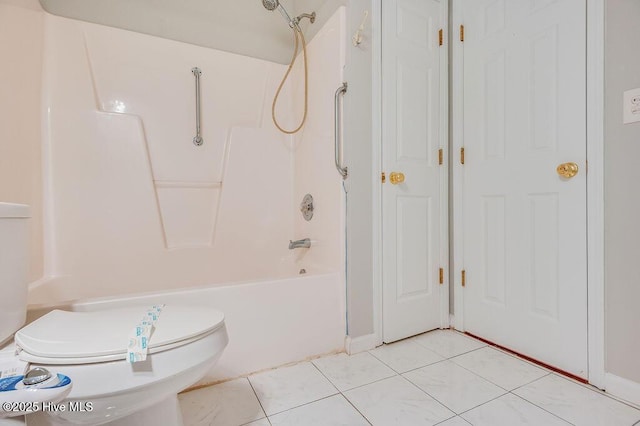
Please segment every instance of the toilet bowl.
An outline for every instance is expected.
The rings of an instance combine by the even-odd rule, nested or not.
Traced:
[[[18,359],[30,363],[30,368],[43,367],[50,371],[63,374],[72,379],[73,386],[68,396],[63,400],[64,410],[40,412],[26,416],[27,426],[62,425],[67,424],[129,426],[145,424],[182,425],[176,394],[201,379],[218,360],[228,342],[223,313],[206,307],[178,306],[168,304],[164,307],[150,338],[148,354],[145,361],[131,363],[126,360],[128,335],[147,308],[141,306],[90,312],[53,311],[18,331],[15,335]]]
[[[143,319],[148,322],[148,306],[132,306],[113,309],[84,312],[54,310],[25,326],[27,301],[28,232],[29,206],[0,202],[0,328],[0,346],[13,338],[8,347],[0,348],[0,366],[10,366],[0,370],[0,403],[11,401],[17,402],[16,408],[25,407],[25,403],[38,403],[40,411],[25,416],[27,426],[67,425],[71,424],[124,426],[155,425],[180,426],[182,422],[176,394],[200,380],[220,357],[229,340],[222,313],[211,308],[172,304],[168,300],[159,314],[156,309],[150,335],[144,334],[132,343],[142,344],[144,350],[128,353],[134,331]],[[3,403],[0,413],[0,424],[19,422],[12,408],[7,412]],[[37,378],[44,378],[41,383],[30,384],[31,377],[22,377],[26,365],[31,371],[38,366],[46,371],[35,370]]]

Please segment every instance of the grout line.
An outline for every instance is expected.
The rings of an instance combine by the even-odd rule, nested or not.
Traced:
[[[275,416],[278,415],[303,407],[307,406],[314,403],[334,397],[341,394],[339,393],[340,392],[330,395],[311,401],[305,403],[285,410],[275,413],[271,414],[271,416]]]
[[[347,396],[341,393],[341,396],[358,412],[365,420],[369,425],[373,426],[372,422],[354,405],[349,399]]]
[[[421,388],[416,384],[411,381],[407,378],[401,375],[399,376],[406,381],[408,383],[431,398],[437,403],[441,405],[446,409],[453,413],[454,415],[453,417],[457,416],[458,414],[449,407],[437,399],[432,395],[430,394],[425,390]],[[443,420],[444,421],[448,420],[451,418]]]
[[[448,359],[457,366],[458,366],[483,379],[492,384],[501,388],[508,392],[512,392],[513,390],[518,389],[529,384],[548,376],[554,372],[547,372],[542,376],[536,378],[528,382],[522,384],[512,389],[509,389],[494,382],[490,379],[482,375],[481,374],[470,369],[453,361],[453,359]]]
[[[311,363],[318,372],[333,386],[337,393],[341,393],[343,392],[339,389],[337,387],[322,371],[315,363],[311,362]]]
[[[446,361],[450,361],[450,359],[446,358],[441,360],[440,360],[430,364],[424,365],[426,366],[418,367],[398,374],[402,375],[419,370],[423,369],[427,367],[433,366],[437,364],[442,363]]]
[[[554,371],[546,367],[545,365],[536,363],[513,352],[504,349],[498,346],[487,346],[487,347],[497,351],[512,358],[516,359],[525,363],[532,366],[545,371],[549,373],[553,373]]]
[[[585,389],[593,392],[607,398],[620,403],[636,410],[640,412],[640,408],[637,406],[629,402],[614,396],[588,383],[584,383],[558,373],[552,372],[552,375],[568,381],[573,384],[577,385]]]
[[[523,397],[519,395],[512,392],[509,393],[521,399],[526,402],[531,404],[552,415],[557,418],[570,424],[575,426],[575,424],[564,418],[550,411]]]
[[[271,424],[269,417],[281,414],[319,401],[333,397],[337,395],[341,395],[340,390],[333,384],[329,378],[325,376],[322,372],[313,362],[309,361],[302,361],[298,364],[302,364],[308,362],[323,376],[334,389],[335,393],[298,405],[285,410],[280,411],[273,413],[267,416],[263,406],[259,399],[258,400],[270,424]],[[247,378],[252,386],[252,390],[253,388],[253,387],[248,376]],[[257,395],[254,388],[254,392],[257,398]],[[297,363],[293,365],[298,365]]]
[[[453,419],[458,418],[466,424],[472,425],[468,421],[459,415],[456,414],[456,415],[448,419],[444,420],[441,422],[435,424],[434,426],[442,425],[443,424]]]
[[[264,420],[266,419],[270,426],[271,424],[271,423],[267,416],[259,419],[253,420],[247,423],[243,423],[243,424],[239,426],[245,426],[250,425],[255,422],[259,421]]]
[[[527,384],[518,387],[512,390],[511,393],[544,410],[544,411],[548,411],[543,407],[539,405],[535,402],[530,400],[523,396],[516,394],[515,391],[520,389],[533,383],[548,377],[553,376],[567,381],[572,384],[580,387],[586,390],[599,394],[604,397],[620,403],[634,409],[640,413],[640,410],[636,407],[625,402],[608,395],[604,392],[597,388],[591,385],[582,383],[578,381],[572,379],[560,374],[554,372],[550,372],[550,373]],[[640,420],[634,424],[634,426],[640,424]],[[564,421],[570,422],[562,417]]]
[[[414,371],[446,360],[445,358],[429,363],[404,371],[399,371],[372,353],[372,350],[367,351],[367,352],[388,367],[394,371],[398,374],[401,375],[410,371]],[[424,346],[417,344],[421,348],[433,353],[437,356],[442,358],[441,354],[438,354],[432,350],[424,347]],[[398,342],[387,345],[390,346]],[[416,344],[418,343],[413,342]]]
[[[458,332],[453,332],[459,335],[463,336],[467,339],[484,345],[476,348],[463,351],[463,352],[452,355],[444,355],[438,352],[432,348],[427,346],[416,339],[414,342],[424,348],[429,350],[446,359],[450,359],[456,357],[472,352],[488,347],[488,345],[481,341],[474,339],[465,336]]]
[[[402,373],[398,371],[390,365],[383,360],[379,358],[374,354],[373,355],[372,350],[365,351],[368,353],[372,356],[377,360],[384,364],[386,366],[391,369],[398,374],[402,374]]]
[[[399,374],[394,374],[394,375],[375,380],[365,384],[360,385],[347,389],[343,391],[339,391],[340,393],[349,392],[353,390],[357,389],[376,383],[398,376],[402,376]]]
[[[453,412],[457,416],[468,411],[478,407],[501,397],[509,393],[509,391],[499,386],[476,374],[470,371],[469,372],[475,375],[483,380],[487,381],[487,382],[496,386],[500,389],[504,391],[502,394],[471,408],[461,412],[462,413],[458,413],[446,404],[436,397],[420,387],[409,379],[401,375],[403,378],[442,405],[449,410]]]
[[[450,362],[455,366],[459,367],[466,371],[483,380],[490,384],[491,384],[503,390],[507,393],[511,391],[509,390],[504,387],[497,384],[485,377],[463,366],[456,363],[450,359],[445,360]]]
[[[316,400],[305,403],[289,409],[285,410],[272,414],[270,415],[273,416],[279,415],[281,414],[307,406],[318,402],[324,400],[338,396],[342,396],[344,398],[348,400],[342,393],[339,392],[334,394],[320,398]],[[267,418],[268,418],[270,423],[271,423],[268,415]]]
[[[516,394],[513,392],[524,387],[530,385],[547,377],[554,374],[553,372],[549,372],[549,373],[528,383],[521,385],[511,390],[510,392]]]
[[[365,384],[359,385],[355,387],[343,390],[341,390],[332,382],[330,378],[325,375],[319,367],[312,363],[317,370],[336,388],[337,392],[343,394],[341,393],[346,392],[371,384],[376,383],[380,381],[388,379],[395,376],[399,376],[400,374],[391,369],[395,374],[390,376],[375,380],[371,382]]]
[[[498,399],[503,397],[504,396],[509,394],[511,392],[506,392],[500,395],[482,403],[465,410],[459,413],[456,414],[461,417],[462,415],[463,414],[482,406],[487,404]]]
[[[249,378],[248,376],[246,379],[250,385],[251,388],[266,418],[268,419],[267,413],[263,406],[262,402],[260,400],[254,387]],[[269,422],[270,424],[270,421],[268,420]],[[256,419],[259,420],[261,419]]]
[[[499,348],[504,351],[511,352],[521,358],[527,360],[532,363],[537,364],[546,368],[546,369],[573,379],[577,381],[580,381],[585,384],[588,384],[588,380],[579,377],[567,371],[562,370],[551,365],[545,363],[536,359],[523,354],[516,351],[500,345],[489,340],[473,335],[468,332],[464,333],[478,340],[483,342],[489,346],[495,348]]]

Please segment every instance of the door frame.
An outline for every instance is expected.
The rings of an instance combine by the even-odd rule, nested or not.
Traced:
[[[604,308],[605,287],[604,280],[604,53],[604,41],[605,5],[604,0],[585,0],[587,9],[586,66],[587,122],[587,160],[588,164],[587,185],[587,274],[588,380],[594,386],[604,388],[605,369]],[[381,47],[382,41],[381,31],[374,31],[372,49],[373,83],[372,91],[373,141],[372,169],[373,233],[373,326],[377,345],[382,344],[382,191],[379,178],[382,167],[382,109],[381,105],[382,81],[381,75],[382,61]],[[455,317],[450,321],[448,316],[449,308],[449,285],[445,288],[442,305],[442,328],[451,327],[464,332],[463,300],[464,296],[460,281],[460,274],[452,273]],[[462,77],[459,69],[451,74],[452,91],[451,96],[451,153],[459,151],[462,131],[460,92]],[[459,162],[452,161],[453,191],[458,196],[451,199],[453,207],[461,204],[461,168]],[[451,59],[460,63],[462,58],[462,46],[455,40],[449,40],[447,28],[450,19],[445,19],[445,43],[451,42]],[[451,9],[451,21],[453,29],[460,21],[459,3],[454,0],[442,0],[446,13]],[[460,241],[462,220],[461,210],[454,208],[451,222],[453,226],[452,241]],[[453,259],[462,259],[461,244],[454,244],[453,257],[449,266],[445,268],[445,278],[449,277],[449,272],[462,270]],[[375,28],[381,29],[381,0],[372,0],[372,17]],[[446,67],[442,75],[448,75],[448,48],[442,65]],[[442,105],[448,118],[448,97]],[[448,134],[448,126],[444,126],[445,134]],[[442,206],[447,208],[448,200]]]
[[[376,346],[383,345],[383,262],[382,217],[382,189],[380,174],[383,170],[382,145],[382,0],[371,0],[373,25],[372,38],[372,114],[373,120],[372,139],[372,159],[373,163],[372,188],[373,225],[372,234],[373,245],[372,250],[374,268],[373,273],[373,324]],[[442,4],[442,15],[444,43],[442,47],[440,70],[440,86],[445,89],[440,92],[441,111],[439,124],[441,128],[440,136],[444,161],[440,172],[441,180],[440,210],[441,220],[440,234],[442,266],[444,270],[443,277],[444,283],[441,287],[440,298],[440,328],[450,328],[449,303],[449,269],[446,264],[449,258],[449,190],[449,166],[446,160],[449,156],[449,95],[448,91],[449,81],[449,61],[448,36],[450,0],[439,0]]]

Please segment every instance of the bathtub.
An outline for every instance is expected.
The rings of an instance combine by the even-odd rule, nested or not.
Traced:
[[[196,287],[185,289],[103,298],[88,299],[48,305],[29,305],[28,322],[33,320],[53,309],[84,311],[107,309],[121,306],[181,303],[202,306],[210,306],[224,312],[230,342],[218,363],[197,385],[206,385],[317,356],[344,351],[345,327],[345,298],[343,274],[336,272],[322,272],[318,271],[290,277]]]

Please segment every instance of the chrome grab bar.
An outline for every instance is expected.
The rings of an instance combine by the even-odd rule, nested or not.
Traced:
[[[340,101],[340,95],[347,93],[347,83],[343,82],[341,86],[336,90],[334,98],[334,110],[335,114],[334,119],[335,137],[334,135],[335,147],[335,164],[336,168],[344,180],[348,177],[348,168],[342,165],[343,160],[342,155],[343,144],[342,137],[342,109]]]
[[[200,147],[203,143],[203,139],[201,135],[200,114],[201,116],[200,109],[201,111],[200,104],[201,106],[200,97],[200,77],[202,73],[198,67],[195,67],[191,70],[195,77],[196,103],[196,135],[193,139],[193,144]]]

